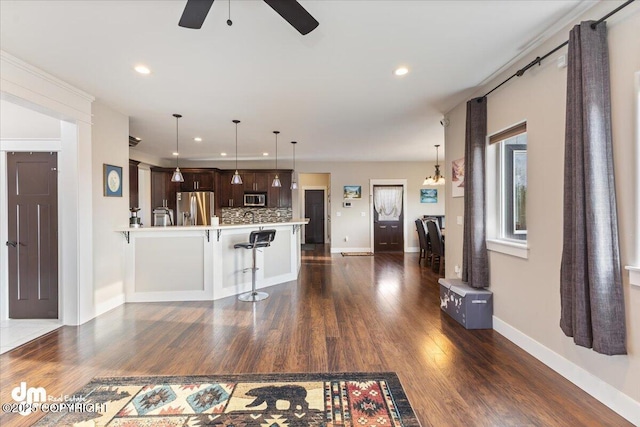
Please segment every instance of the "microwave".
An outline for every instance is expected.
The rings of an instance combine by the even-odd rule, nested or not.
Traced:
[[[262,207],[266,206],[266,194],[262,193],[244,193],[244,207]]]

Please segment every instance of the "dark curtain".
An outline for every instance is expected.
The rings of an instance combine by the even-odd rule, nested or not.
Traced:
[[[561,265],[561,328],[566,335],[573,337],[576,344],[604,354],[626,354],[626,335],[624,301],[621,276],[612,147],[609,69],[606,26],[604,22],[592,29],[589,22],[583,22],[572,29],[569,40],[565,145],[563,251]]]
[[[476,98],[467,102],[465,149],[464,213],[463,246],[463,258],[462,281],[475,288],[484,288],[489,286],[489,274],[488,255],[486,247],[485,196],[485,154],[487,130],[487,98]]]

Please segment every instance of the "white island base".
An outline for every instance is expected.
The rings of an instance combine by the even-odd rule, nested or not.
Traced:
[[[251,291],[251,276],[252,250],[234,249],[235,243],[248,242],[250,231],[262,229],[276,229],[276,236],[270,247],[258,250],[256,261],[257,268],[256,281],[258,289],[296,280],[300,269],[300,227],[309,221],[305,219],[275,223],[207,226],[129,228],[118,230],[124,235],[125,255],[125,302],[148,302],[214,300]]]

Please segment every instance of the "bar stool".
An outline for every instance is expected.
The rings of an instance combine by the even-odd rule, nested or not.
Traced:
[[[252,291],[241,295],[237,298],[241,301],[250,302],[260,301],[269,297],[268,293],[256,291],[256,272],[258,269],[256,266],[256,253],[258,248],[269,247],[275,236],[276,230],[272,229],[267,230],[251,231],[249,238],[249,242],[238,243],[234,245],[234,250],[239,248],[252,250],[252,267],[249,269],[245,269],[245,271],[250,270],[252,271]]]

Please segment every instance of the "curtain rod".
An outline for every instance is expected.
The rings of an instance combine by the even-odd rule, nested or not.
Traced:
[[[527,71],[535,65],[540,65],[542,61],[563,47],[569,44],[568,40],[553,49],[546,54],[541,57],[539,56],[535,58],[535,59],[502,82],[481,97],[477,98],[478,102],[482,102],[482,98],[483,99],[509,81],[514,77],[521,77]],[[594,29],[598,26],[597,25],[603,22],[608,18],[624,8],[636,0],[629,0],[624,3],[595,22],[591,24],[591,28]]]

